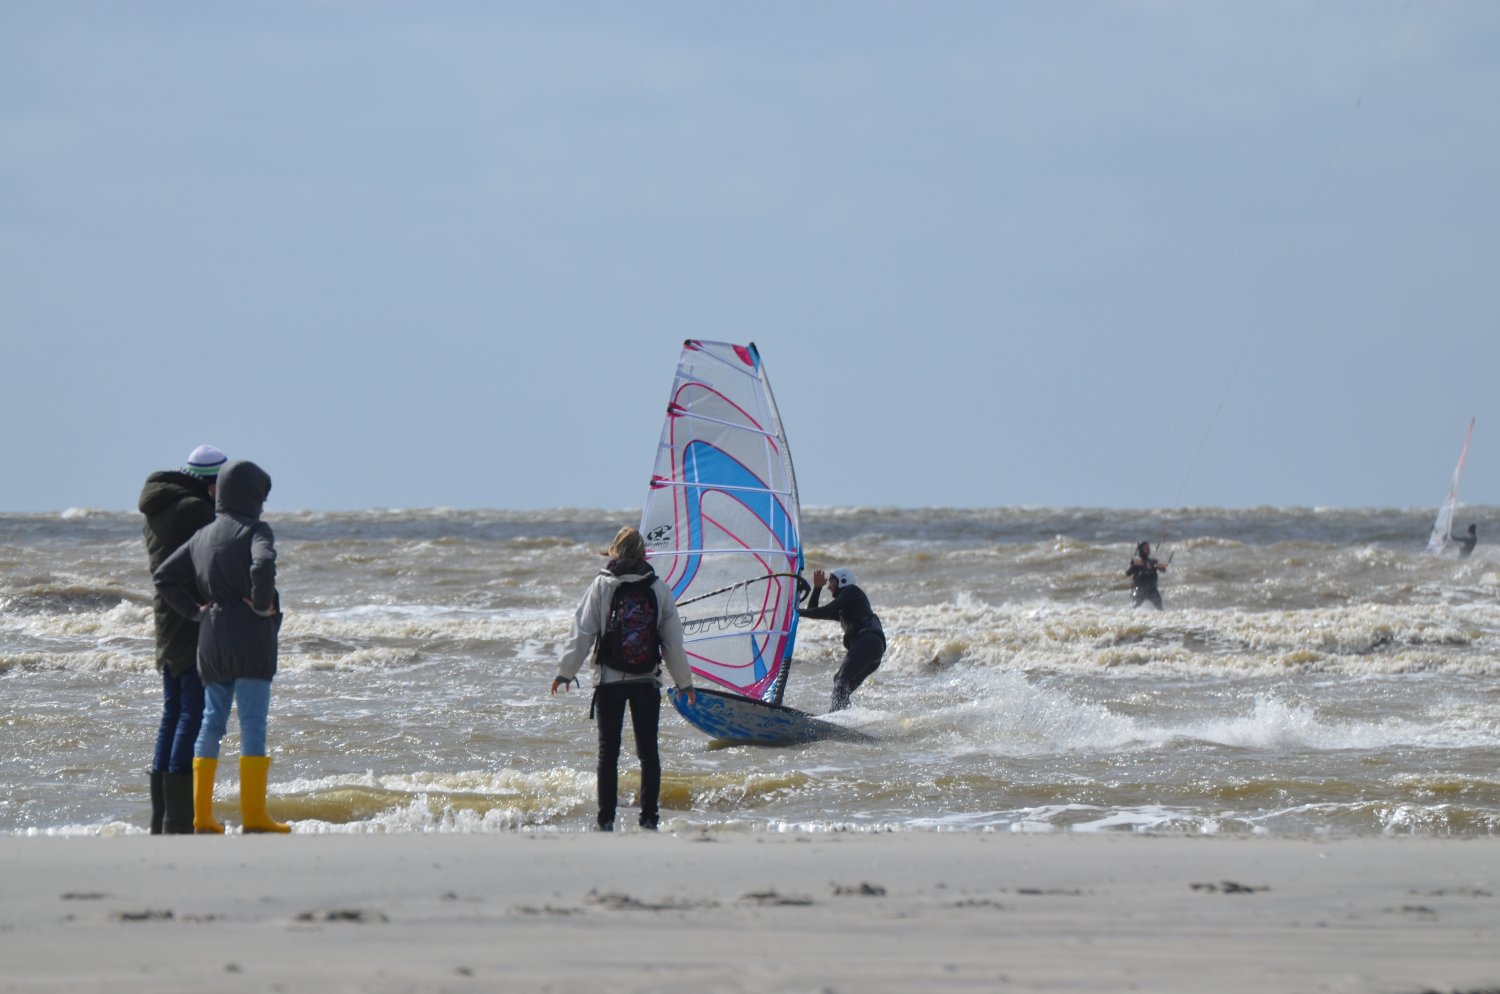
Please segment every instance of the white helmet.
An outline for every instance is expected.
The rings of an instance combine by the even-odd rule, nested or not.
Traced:
[[[849,567],[840,567],[834,569],[829,572],[829,576],[838,582],[840,587],[857,585],[854,572]]]

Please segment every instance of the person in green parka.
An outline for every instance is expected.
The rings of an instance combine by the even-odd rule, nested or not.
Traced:
[[[163,705],[150,772],[151,834],[193,834],[192,765],[194,744],[199,733],[204,705],[204,690],[196,669],[198,624],[172,610],[158,592],[153,599],[156,667],[162,676]],[[137,506],[145,518],[143,531],[152,572],[198,531],[214,520],[216,479],[227,456],[212,444],[195,447],[182,469],[156,472],[146,478]]]

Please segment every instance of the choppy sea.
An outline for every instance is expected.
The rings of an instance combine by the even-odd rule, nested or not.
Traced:
[[[872,743],[821,742],[792,748],[717,747],[663,704],[663,828],[716,831],[1101,831],[1199,834],[1492,836],[1500,833],[1500,551],[1483,543],[1497,508],[1461,508],[1457,525],[1478,520],[1481,543],[1470,559],[1422,554],[1432,511],[1291,509],[1132,511],[1045,508],[972,510],[804,509],[808,566],[853,566],[885,625],[890,647],[882,667],[835,719],[871,734]],[[600,563],[597,550],[638,511],[564,510],[529,512],[429,510],[267,514],[277,536],[285,620],[270,723],[271,812],[304,832],[584,831],[593,821],[595,736],[585,691],[551,698],[547,691],[575,604]],[[162,693],[153,660],[149,579],[138,514],[76,510],[0,517],[0,834],[144,833],[149,807],[146,775]],[[840,652],[837,624],[803,624],[786,704],[822,713]],[[1132,609],[1124,568],[1142,538],[1171,560],[1161,586],[1167,610]],[[626,808],[638,783],[627,731],[621,790]],[[237,821],[233,774],[220,786],[220,816]],[[224,755],[238,754],[232,720]]]

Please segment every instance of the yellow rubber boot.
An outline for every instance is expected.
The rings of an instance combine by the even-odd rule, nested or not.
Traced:
[[[214,820],[212,814],[212,799],[218,758],[196,757],[193,760],[193,802],[194,808],[193,829],[196,834],[223,834],[224,830],[223,826]]]
[[[266,813],[267,782],[270,759],[264,756],[242,756],[240,760],[240,800],[243,819],[243,832],[248,833],[287,833],[291,831],[290,825],[273,821]]]

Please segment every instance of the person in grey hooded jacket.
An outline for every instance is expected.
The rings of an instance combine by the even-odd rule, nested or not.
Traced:
[[[613,831],[617,803],[618,765],[625,709],[629,707],[637,754],[641,764],[640,827],[649,831],[658,828],[661,771],[658,744],[660,706],[659,663],[645,673],[633,674],[612,667],[600,659],[601,638],[607,630],[616,591],[624,584],[649,582],[656,615],[656,643],[675,686],[695,702],[691,669],[684,650],[682,626],[673,594],[645,560],[646,544],[636,527],[621,528],[606,554],[609,564],[594,579],[577,610],[572,630],[550,691],[566,690],[587,659],[593,662],[594,703],[590,716],[597,714],[599,749],[597,773],[598,829]]]
[[[266,729],[272,681],[277,671],[278,635],[281,619],[276,585],[276,554],[273,531],[260,517],[271,488],[271,477],[252,461],[229,462],[218,474],[215,519],[175,552],[155,571],[154,582],[162,598],[179,614],[198,621],[197,668],[205,689],[205,715],[194,750],[194,829],[200,833],[223,833],[223,827],[212,817],[212,796],[220,746],[232,705],[238,705],[241,740],[241,807],[245,832],[288,832],[290,826],[272,821],[265,811],[267,770]]]

